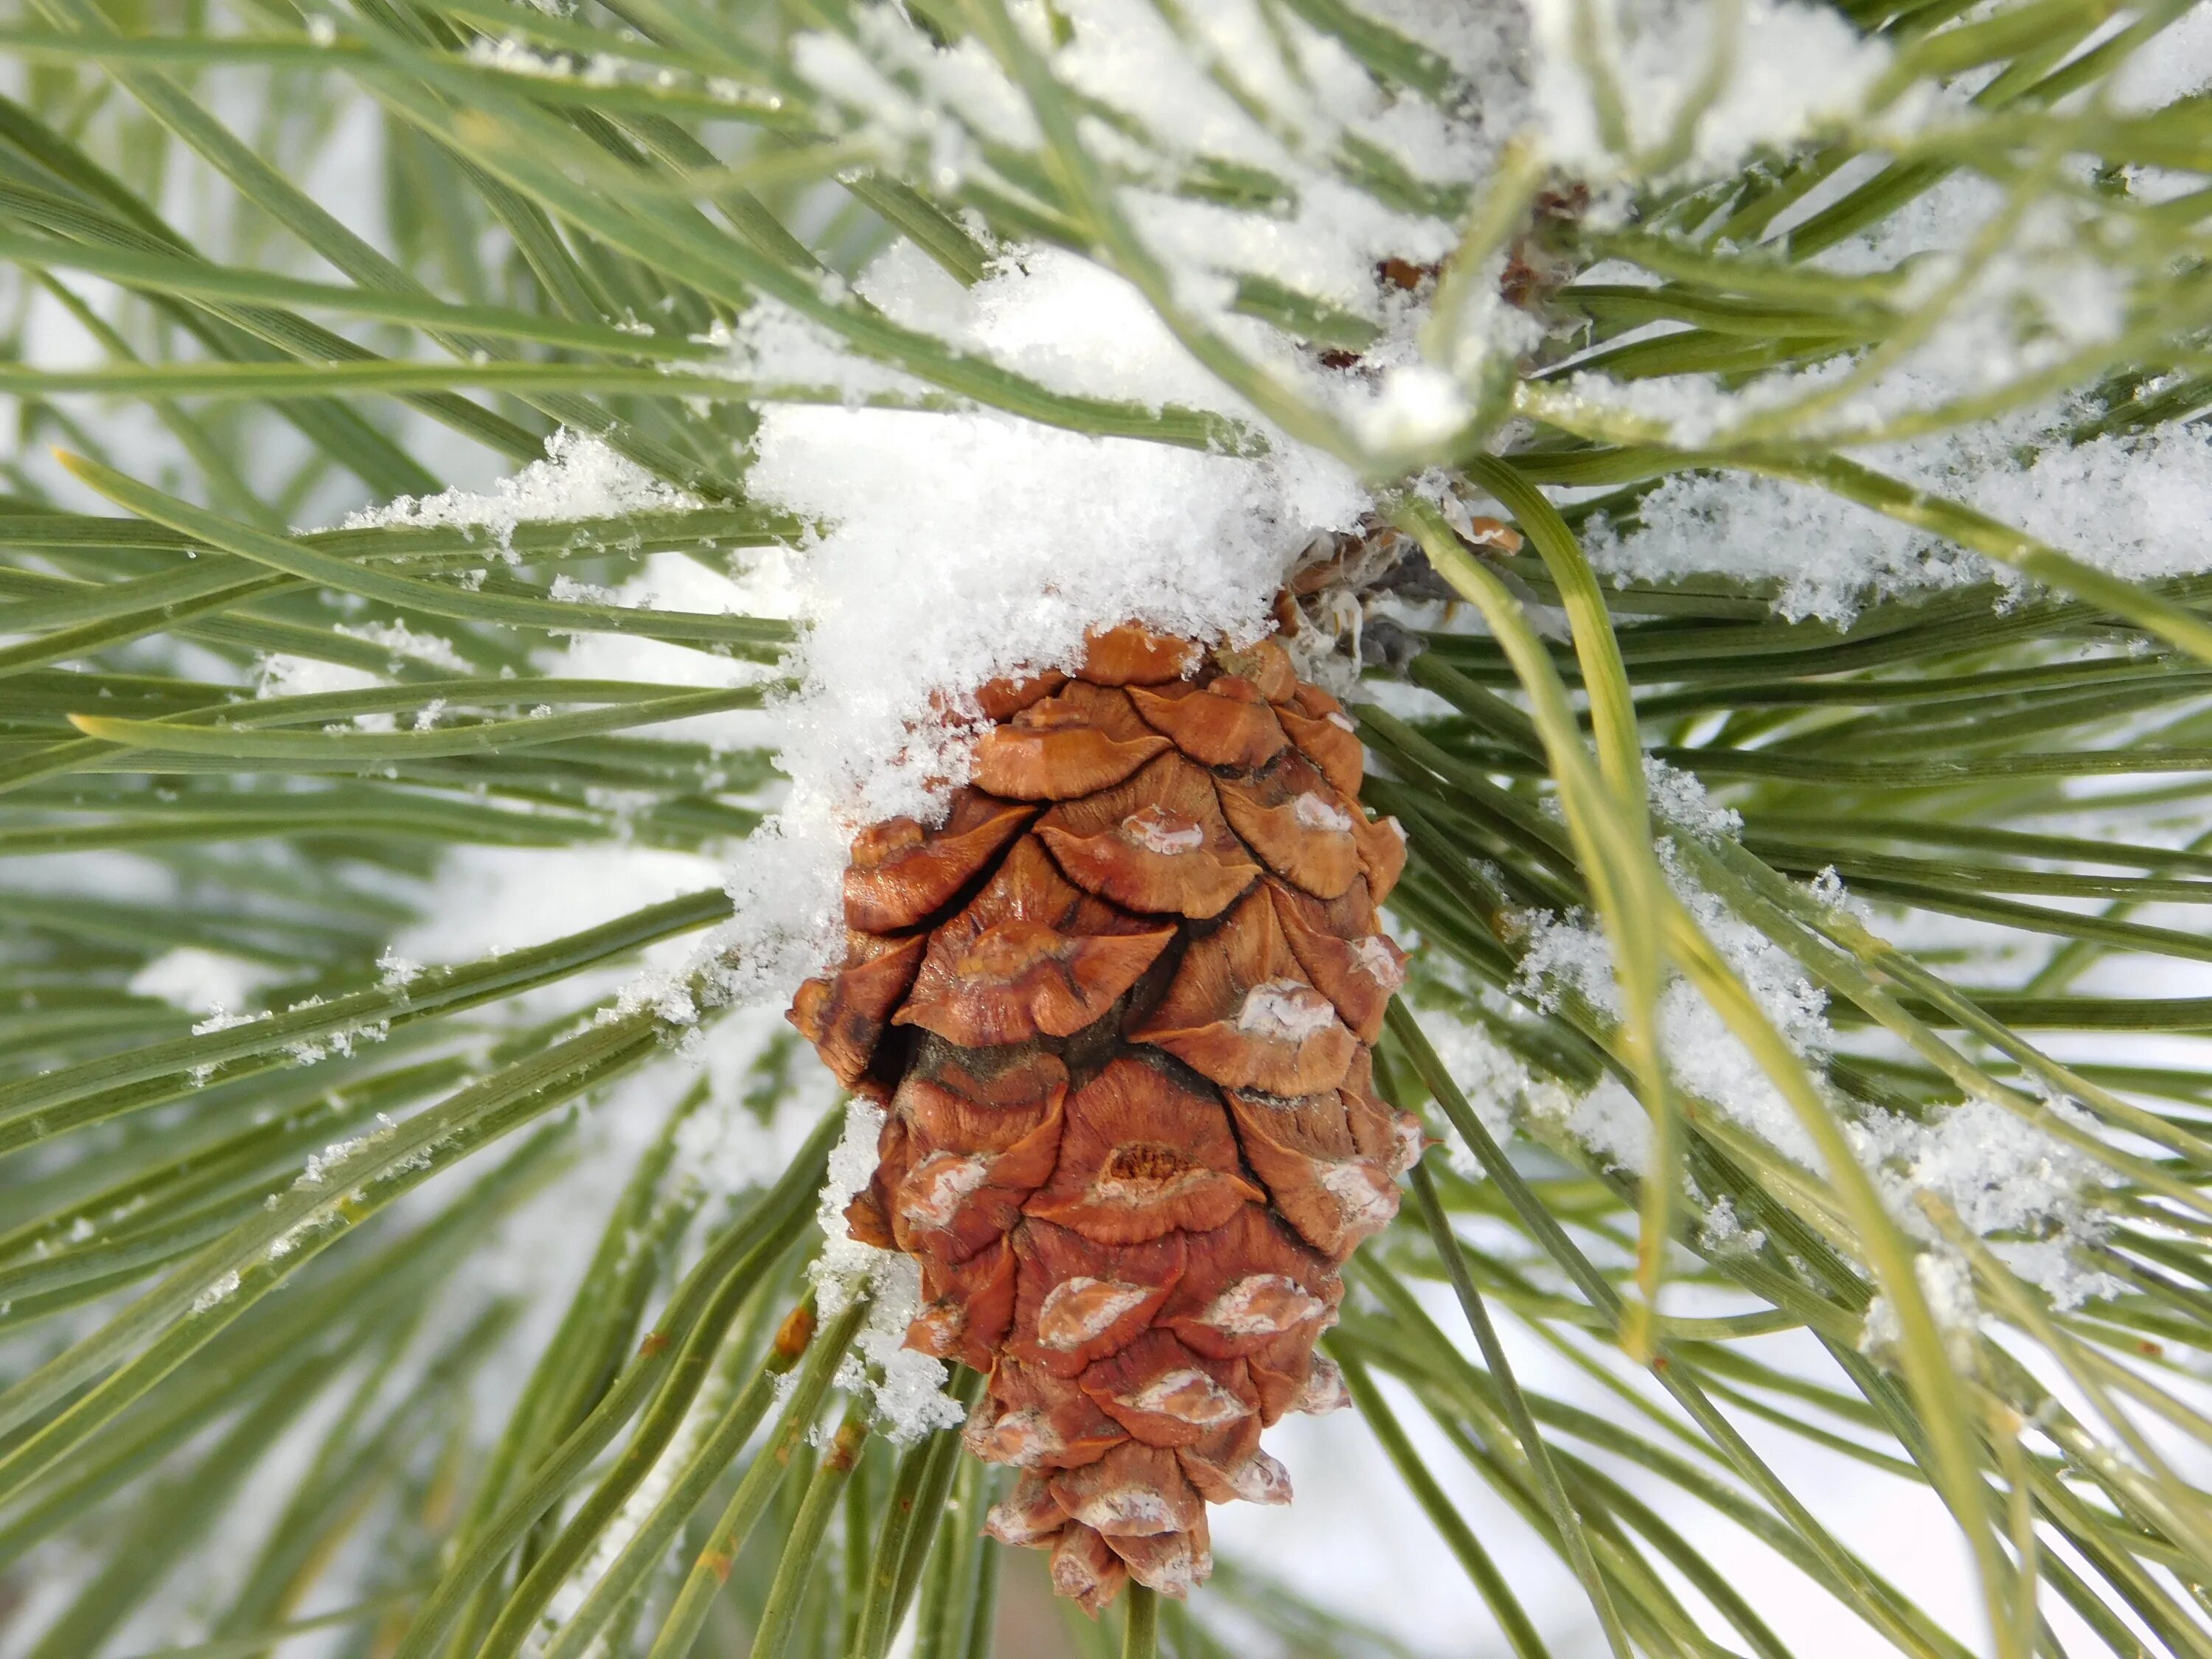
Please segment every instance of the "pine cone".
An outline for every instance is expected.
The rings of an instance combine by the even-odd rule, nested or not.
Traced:
[[[938,828],[894,818],[858,836],[844,883],[849,947],[842,971],[802,987],[789,1016],[848,1087],[889,1103],[877,1175],[847,1213],[854,1237],[918,1258],[927,1300],[908,1345],[987,1372],[990,1388],[965,1437],[976,1455],[1024,1471],[986,1528],[1004,1542],[1050,1548],[1054,1585],[1095,1613],[1128,1577],[1177,1597],[1211,1571],[1205,1503],[1289,1501],[1288,1478],[1258,1439],[1281,1414],[1343,1405],[1342,1379],[1313,1349],[1342,1297],[1336,1267],[1396,1212],[1396,1178],[1419,1153],[1419,1124],[1375,1096],[1369,1054],[1405,957],[1377,929],[1376,908],[1403,867],[1402,832],[1361,811],[1362,748],[1335,700],[1297,679],[1279,645],[1214,653],[1129,625],[1093,636],[1082,670],[985,687],[974,775]]]

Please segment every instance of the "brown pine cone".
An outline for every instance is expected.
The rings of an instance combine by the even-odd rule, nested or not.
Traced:
[[[857,837],[844,884],[849,945],[842,971],[802,987],[789,1016],[848,1087],[889,1103],[874,1179],[847,1212],[854,1237],[918,1258],[926,1301],[908,1344],[987,1372],[990,1387],[965,1437],[976,1455],[1024,1472],[986,1529],[1004,1542],[1050,1548],[1054,1585],[1095,1613],[1128,1577],[1177,1597],[1210,1572],[1206,1503],[1289,1501],[1285,1472],[1259,1447],[1260,1431],[1285,1413],[1344,1404],[1341,1378],[1313,1349],[1343,1294],[1336,1267],[1397,1209],[1396,1178],[1419,1153],[1419,1126],[1376,1097],[1369,1054],[1405,957],[1377,928],[1376,908],[1402,870],[1405,842],[1395,821],[1370,822],[1358,805],[1363,750],[1339,703],[1296,677],[1279,645],[1215,653],[1130,625],[1094,635],[1080,671],[986,686],[973,776],[937,828],[895,818]]]

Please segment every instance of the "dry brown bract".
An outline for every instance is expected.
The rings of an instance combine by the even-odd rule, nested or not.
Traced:
[[[965,1436],[976,1455],[1024,1472],[985,1529],[1006,1543],[1048,1549],[1054,1586],[1095,1613],[1129,1578],[1179,1597],[1210,1571],[1206,1503],[1290,1501],[1290,1481],[1259,1437],[1282,1414],[1345,1404],[1342,1380],[1314,1348],[1342,1297],[1338,1267],[1397,1209],[1396,1178],[1420,1152],[1419,1124],[1375,1096],[1369,1052],[1405,957],[1378,927],[1376,909],[1404,866],[1403,835],[1359,807],[1363,753],[1352,722],[1328,694],[1297,681],[1279,647],[1212,652],[1130,625],[1095,635],[1082,669],[984,687],[974,784],[956,793],[941,826],[892,819],[856,838],[844,894],[850,946],[841,970],[803,987],[790,1016],[846,1085],[890,1103],[875,1178],[848,1212],[854,1237],[917,1258],[926,1300],[908,1345],[988,1372],[989,1389]]]

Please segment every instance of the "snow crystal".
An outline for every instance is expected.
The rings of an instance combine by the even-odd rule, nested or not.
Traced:
[[[1423,363],[1385,370],[1370,402],[1355,410],[1356,425],[1366,447],[1382,454],[1402,450],[1419,453],[1451,437],[1471,420],[1474,410],[1456,379],[1443,370]]]
[[[1998,217],[2008,200],[2003,188],[1976,172],[1960,169],[1953,172],[1869,227],[1813,256],[1812,267],[1848,276],[1911,269],[1911,264],[1930,254],[1949,255]],[[1767,238],[1775,241],[1881,175],[1890,164],[1887,157],[1872,155],[1854,157],[1775,216],[1767,228]],[[1952,268],[1930,259],[1923,264],[1932,272]]]
[[[2119,1282],[2077,1261],[2073,1246],[2100,1237],[2107,1224],[2097,1196],[2112,1178],[2094,1158],[1992,1101],[1973,1099],[1932,1109],[1923,1121],[1873,1108],[1844,1121],[1844,1131],[1889,1209],[1908,1233],[1933,1244],[1939,1237],[1917,1201],[1921,1194],[1936,1194],[2021,1277],[2044,1288],[2061,1309],[2118,1291]],[[1659,1008],[1662,1049],[1677,1083],[1798,1163],[1817,1170],[1821,1161],[1792,1108],[1696,988],[1677,974],[1664,990]],[[1784,949],[1693,881],[1663,840],[1660,860],[1677,896],[1787,1043],[1814,1061],[1833,1047],[1824,997]],[[1591,917],[1578,914],[1533,919],[1518,986],[1543,1006],[1554,1006],[1569,989],[1614,1021],[1625,1012],[1607,941]],[[1611,1075],[1581,1095],[1548,1079],[1520,1085],[1531,1113],[1554,1124],[1610,1165],[1639,1173],[1648,1166],[1649,1118],[1632,1090]],[[1708,1222],[1708,1247],[1733,1242],[1741,1226],[1732,1216]],[[2084,1129],[2093,1121],[2077,1107],[2059,1100],[2049,1109]],[[1831,872],[1819,890],[1837,902],[1851,903]]]
[[[473,672],[471,664],[443,637],[415,630],[404,623],[395,622],[360,625],[336,624],[333,633],[382,647],[392,653],[391,669],[395,672],[406,659],[440,667],[459,676]]]
[[[1548,151],[1560,163],[1601,178],[1629,161],[1664,150],[1679,127],[1687,123],[1687,161],[1710,174],[1732,169],[1759,148],[1796,141],[1856,112],[1890,59],[1886,46],[1859,34],[1838,12],[1790,0],[1748,0],[1739,9],[1676,0],[1529,0],[1535,42],[1534,99]],[[1583,59],[1595,55],[1620,100],[1628,155],[1619,153],[1603,129],[1600,98]],[[1707,92],[1705,81],[1717,66],[1721,71],[1717,95]]]
[[[1536,1081],[1519,1056],[1474,1020],[1439,1010],[1422,1010],[1419,1024],[1444,1067],[1492,1139],[1501,1143],[1512,1137],[1514,1109],[1527,1103]],[[1446,1154],[1456,1173],[1471,1179],[1480,1176],[1482,1167],[1455,1133],[1444,1140]]]
[[[1495,106],[1476,119],[1382,88],[1342,51],[1286,12],[1267,18],[1246,0],[1195,8],[1181,36],[1164,9],[1136,0],[1073,0],[1060,9],[1070,27],[1053,55],[1053,69],[1070,88],[1140,123],[1146,142],[1134,142],[1103,122],[1091,124],[1085,139],[1110,149],[1134,179],[1121,191],[1120,208],[1171,269],[1183,304],[1209,312],[1207,277],[1254,272],[1328,302],[1369,313],[1376,306],[1372,270],[1383,258],[1432,263],[1454,246],[1456,228],[1446,220],[1402,210],[1348,183],[1317,160],[1353,139],[1386,152],[1415,176],[1464,183],[1480,176],[1511,113]],[[1187,198],[1156,186],[1200,156],[1261,170],[1285,185],[1287,199],[1262,212]],[[1281,42],[1295,41],[1296,64],[1285,60]],[[1228,285],[1212,289],[1225,304]]]
[[[1975,1340],[1982,1327],[1982,1316],[1967,1265],[1950,1250],[1929,1249],[1915,1256],[1916,1281],[1955,1364],[1964,1370],[1975,1363]],[[1872,1358],[1885,1358],[1893,1356],[1903,1337],[1895,1307],[1887,1295],[1879,1295],[1868,1306],[1859,1347]]]
[[[817,1286],[819,1310],[823,1318],[834,1318],[867,1283],[884,1253],[850,1237],[844,1212],[852,1200],[869,1186],[878,1161],[878,1144],[885,1116],[883,1109],[859,1096],[848,1104],[844,1133],[829,1158],[817,1213],[825,1242],[823,1254],[812,1270]]]
[[[1525,65],[1528,55],[1528,20],[1524,7],[1510,4],[1468,4],[1461,0],[1361,0],[1357,9],[1444,58],[1476,96],[1475,100],[1490,118],[1519,117],[1528,102]]]
[[[2139,581],[2200,573],[2212,559],[2202,527],[2212,519],[2212,434],[2197,425],[2169,424],[2143,434],[2108,434],[2072,445],[2059,441],[2068,421],[2061,411],[2030,421],[1995,423],[1936,440],[1870,449],[1863,459],[1890,476],[1963,501],[2110,573]],[[1763,477],[1698,473],[1673,476],[1638,502],[1637,526],[1621,534],[1600,525],[1587,539],[1593,566],[1617,580],[1662,580],[1711,573],[1780,585],[1773,605],[1783,616],[1847,623],[1870,599],[2006,579],[1987,562],[1933,535],[1808,485]]]
[[[2203,430],[2174,423],[2150,434],[2073,437],[2105,411],[2079,398],[2052,397],[2039,379],[2120,339],[2133,307],[2156,296],[2138,295],[2127,237],[2083,167],[2070,164],[2064,187],[2026,202],[1972,171],[1960,168],[1863,231],[1814,255],[1813,266],[1837,275],[1893,275],[1891,302],[1922,331],[1899,356],[1875,360],[1851,352],[1731,385],[1709,376],[1656,377],[1624,384],[1587,368],[1547,383],[1541,395],[1560,418],[1692,448],[1797,434],[1849,444],[1854,459],[1911,485],[1964,502],[2133,580],[2197,572],[2207,567],[2199,526],[2212,494],[2212,451]],[[1771,586],[1782,615],[1844,623],[1874,599],[2009,577],[1928,532],[1801,484],[1738,474],[1684,474],[1660,482],[1620,529],[1593,524],[1589,550],[1598,568],[1624,581],[1718,574]],[[1879,163],[1862,157],[1778,216],[1768,234],[1776,240],[1875,175]],[[2001,404],[2016,391],[2029,401],[2002,415],[1930,431],[1898,431],[1899,423]]]
[[[1700,992],[1678,973],[1662,994],[1658,1009],[1662,1047],[1678,1083],[1799,1163],[1818,1168],[1818,1155],[1791,1106]],[[1689,878],[1662,844],[1662,860],[1677,895],[1786,1042],[1801,1054],[1818,1058],[1831,1046],[1823,996],[1780,946]],[[1608,943],[1593,917],[1577,915],[1538,917],[1531,928],[1518,981],[1538,999],[1555,1005],[1562,989],[1571,988],[1596,1011],[1617,1021],[1626,1013]],[[1603,1103],[1583,1109],[1601,1113],[1612,1153],[1621,1155],[1628,1139],[1617,1104]]]
[[[1060,390],[1158,406],[1170,404],[1213,409],[1252,419],[1251,412],[1176,340],[1140,293],[1121,276],[1079,256],[1050,246],[1013,246],[995,259],[983,281],[965,288],[907,244],[901,244],[872,264],[858,281],[859,293],[890,316]]]
[[[1806,884],[1809,896],[1824,908],[1833,914],[1850,916],[1863,922],[1871,921],[1873,915],[1871,907],[1850,894],[1833,866],[1828,866],[1815,873]]]
[[[920,1304],[920,1268],[911,1257],[878,1250],[884,1259],[875,1275],[875,1294],[866,1321],[838,1376],[839,1385],[869,1400],[880,1431],[895,1443],[909,1443],[932,1432],[959,1427],[966,1419],[966,1408],[943,1390],[951,1373],[943,1363],[906,1346],[908,1326]]]
[[[599,1024],[614,1024],[647,1010],[665,1027],[684,1031],[694,1027],[701,1016],[690,961],[672,969],[647,969],[626,983],[612,1005],[599,1011],[594,1019]]]
[[[1650,805],[1654,812],[1670,825],[1689,830],[1709,837],[1735,837],[1741,830],[1742,820],[1738,811],[1713,803],[1696,775],[1647,754],[1644,764]]]
[[[1767,1237],[1763,1230],[1745,1228],[1730,1199],[1723,1195],[1715,1200],[1707,1212],[1699,1232],[1699,1243],[1707,1253],[1717,1255],[1735,1251],[1753,1254],[1763,1249]]]
[[[1056,77],[1106,115],[1083,122],[1083,139],[1118,177],[1114,206],[1161,263],[1179,306],[1283,379],[1311,378],[1280,340],[1231,310],[1242,279],[1252,276],[1370,318],[1381,309],[1373,273],[1385,258],[1434,264],[1457,242],[1455,196],[1484,178],[1498,146],[1526,118],[1525,44],[1517,8],[1390,4],[1384,12],[1413,40],[1444,50],[1465,78],[1434,100],[1376,79],[1335,40],[1289,10],[1231,0],[1171,14],[1139,0],[1069,0],[1051,12],[1017,11]],[[852,36],[802,35],[793,46],[799,73],[844,109],[858,136],[951,191],[971,173],[992,171],[982,153],[996,145],[1035,152],[1042,142],[1026,99],[973,40],[940,49],[898,7],[856,7]],[[1455,388],[1447,378],[1421,376],[1393,389],[1387,356],[1382,395],[1350,400],[1370,404],[1378,443],[1456,429]],[[1401,192],[1363,189],[1344,162],[1351,151],[1438,187],[1429,211]],[[1259,203],[1209,199],[1182,188],[1195,167],[1238,169],[1254,177]]]
[[[617,589],[603,585],[582,581],[563,572],[556,574],[548,586],[548,597],[557,601],[575,604],[614,605],[619,602],[620,595]]]
[[[2193,4],[2143,46],[2137,48],[2106,82],[2103,91],[2114,113],[2142,114],[2212,88],[2212,8]]]
[[[331,1170],[365,1148],[390,1139],[397,1130],[398,1125],[385,1113],[377,1114],[377,1127],[363,1134],[330,1144],[318,1153],[311,1154],[292,1186],[297,1190],[309,1190],[325,1185]]]
[[[785,993],[841,939],[836,879],[852,827],[892,815],[933,816],[947,786],[967,775],[965,696],[988,679],[1024,669],[1073,663],[1087,629],[1133,620],[1189,637],[1249,641],[1269,629],[1268,606],[1290,558],[1321,530],[1350,528],[1370,501],[1341,465],[1286,442],[1259,459],[1071,433],[1000,416],[789,404],[764,413],[750,481],[755,496],[823,526],[791,562],[805,633],[800,693],[771,714],[792,791],[777,819],[746,844],[732,878],[746,970],[764,994]],[[866,272],[860,289],[888,313],[1073,392],[1231,406],[1128,284],[1066,254],[1030,250],[969,290],[901,255]]]
[[[924,138],[933,125],[931,111],[874,64],[855,44],[839,34],[811,33],[796,35],[790,45],[791,64],[797,74],[831,102],[842,105],[855,114],[887,149],[898,149],[902,142]],[[884,33],[880,27],[864,31],[863,40]],[[948,155],[943,160],[949,166],[954,158]],[[1034,128],[1026,135],[1034,143]]]
[[[788,387],[827,389],[855,404],[879,393],[917,397],[933,389],[902,371],[849,353],[835,333],[825,325],[774,300],[763,299],[748,309],[733,326],[718,320],[702,341],[725,352],[713,370],[737,379]],[[687,370],[696,371],[698,365],[686,364]]]
[[[1070,25],[1065,44],[1054,55],[1054,68],[1071,87],[1125,111],[1185,154],[1217,155],[1264,167],[1282,167],[1291,161],[1284,146],[1251,121],[1226,89],[1208,76],[1206,58],[1176,42],[1167,18],[1160,10],[1123,0],[1075,0],[1064,7]]]
[[[2077,444],[2045,447],[2025,468],[1988,467],[1966,493],[1973,504],[2115,574],[2142,582],[2200,572],[2209,562],[2204,526],[2212,520],[2212,434],[2194,425],[2169,425],[2140,436],[2106,435]]]
[[[314,696],[373,689],[386,684],[378,675],[358,668],[319,659],[279,653],[265,654],[258,661],[258,698]]]
[[[920,137],[930,146],[930,175],[945,189],[957,184],[969,155],[965,129],[986,142],[1032,149],[1042,137],[1027,103],[981,41],[969,37],[943,50],[913,25],[902,9],[887,5],[857,7],[851,13],[858,40],[915,89],[913,99],[837,35],[801,35],[793,41],[794,66],[811,84],[864,114],[875,127]]]
[[[235,1270],[226,1273],[210,1284],[196,1297],[191,1305],[191,1311],[196,1314],[210,1311],[237,1292],[240,1285],[240,1274]]]
[[[488,495],[453,489],[426,497],[402,496],[385,506],[349,514],[342,527],[351,530],[391,525],[489,529],[497,546],[507,547],[519,524],[616,517],[641,512],[676,510],[698,507],[697,500],[653,477],[598,437],[562,428],[546,441],[546,458],[497,483]]]
[[[219,1001],[214,1006],[207,1018],[195,1024],[190,1030],[192,1036],[207,1035],[252,1023],[267,1017],[266,1012],[256,1014],[233,1014]]]
[[[574,77],[577,60],[565,55],[548,55],[532,49],[520,36],[510,35],[496,39],[481,35],[470,42],[466,56],[471,64],[506,73],[543,78],[565,79]]]
[[[1848,1127],[1861,1157],[1874,1170],[1887,1201],[1903,1225],[1926,1238],[1935,1237],[1914,1196],[1925,1192],[1941,1196],[1969,1230],[1990,1240],[1990,1249],[2021,1277],[2045,1289],[2062,1310],[2125,1289],[2117,1278],[2079,1264],[2072,1246],[2101,1237],[2109,1224],[2095,1206],[2096,1194],[2117,1178],[2086,1152],[2052,1136],[1995,1102],[1976,1099],[1934,1111],[1924,1123],[1878,1111]],[[2080,1109],[2058,1101],[2051,1109],[2080,1127],[2093,1126]]]
[[[1596,1155],[1606,1166],[1639,1176],[1645,1172],[1650,1164],[1650,1127],[1648,1114],[1632,1092],[1616,1078],[1608,1075],[1589,1091],[1577,1094],[1555,1081],[1537,1081],[1529,1085],[1526,1096],[1528,1110]]]
[[[817,1216],[825,1241],[821,1253],[810,1268],[820,1316],[825,1322],[842,1313],[860,1295],[872,1297],[865,1323],[836,1378],[841,1387],[870,1400],[884,1432],[894,1440],[909,1441],[938,1429],[957,1426],[965,1419],[964,1408],[943,1392],[950,1371],[941,1362],[903,1346],[908,1327],[921,1306],[919,1267],[910,1256],[864,1244],[850,1237],[844,1210],[868,1186],[878,1164],[878,1143],[885,1115],[883,1109],[857,1096],[848,1103],[844,1133],[829,1159]]]

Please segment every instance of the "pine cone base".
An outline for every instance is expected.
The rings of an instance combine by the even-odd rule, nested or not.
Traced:
[[[1405,961],[1376,918],[1404,862],[1402,832],[1359,806],[1363,750],[1340,704],[1297,677],[1279,645],[1216,652],[1128,625],[1093,635],[1081,669],[984,687],[973,778],[935,828],[895,818],[857,837],[844,884],[849,948],[840,970],[802,987],[789,1016],[848,1087],[888,1104],[876,1174],[847,1214],[854,1237],[918,1259],[926,1300],[908,1345],[986,1372],[989,1387],[964,1436],[976,1455],[1022,1471],[985,1529],[1005,1543],[1049,1549],[1054,1585],[1095,1613],[1129,1579],[1180,1597],[1211,1571],[1206,1504],[1289,1502],[1290,1480],[1259,1438],[1281,1415],[1344,1405],[1343,1382],[1314,1345],[1335,1316],[1344,1259],[1396,1212],[1397,1178],[1420,1152],[1419,1125],[1376,1097],[1369,1054]]]

